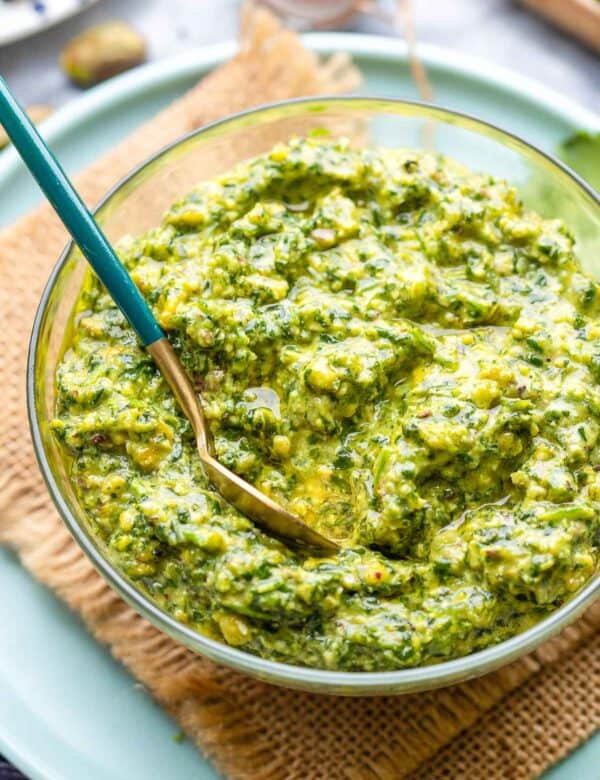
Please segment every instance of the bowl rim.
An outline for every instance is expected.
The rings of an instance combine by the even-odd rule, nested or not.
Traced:
[[[49,299],[74,245],[71,239],[62,251],[47,280],[36,311],[29,343],[26,374],[27,407],[30,430],[36,458],[52,500],[71,534],[100,574],[134,610],[177,641],[212,660],[273,683],[315,690],[322,686],[324,691],[364,695],[383,693],[400,693],[436,688],[482,675],[527,653],[570,623],[600,595],[600,572],[593,576],[572,598],[528,629],[499,643],[464,656],[423,666],[376,672],[351,672],[301,666],[265,659],[206,636],[179,622],[157,606],[143,591],[139,590],[104,557],[93,543],[92,536],[72,514],[53,475],[44,447],[37,411],[35,388],[39,338]],[[599,209],[600,194],[580,176],[560,160],[514,133],[471,114],[419,101],[361,94],[337,96],[313,96],[273,102],[232,114],[185,133],[146,158],[117,181],[91,210],[95,216],[127,183],[164,155],[193,138],[243,118],[275,112],[287,106],[308,106],[312,104],[356,104],[373,110],[405,106],[424,116],[429,112],[440,117],[453,117],[467,123],[470,130],[489,130],[514,142],[534,156],[543,158],[572,180]]]

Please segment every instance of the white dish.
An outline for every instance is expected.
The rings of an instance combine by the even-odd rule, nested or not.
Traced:
[[[0,0],[0,46],[23,39],[55,25],[93,5],[98,0]]]

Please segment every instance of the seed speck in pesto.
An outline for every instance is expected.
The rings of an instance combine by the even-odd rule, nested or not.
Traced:
[[[220,460],[343,547],[332,557],[311,557],[269,537],[220,498],[204,477],[191,430],[158,371],[99,282],[90,272],[80,296],[65,352],[57,372],[58,403],[52,429],[64,445],[74,489],[115,565],[176,619],[228,644],[273,660],[330,669],[378,671],[417,666],[458,657],[510,637],[544,617],[569,598],[597,571],[600,518],[600,286],[580,270],[569,232],[562,223],[527,211],[506,182],[474,173],[441,156],[407,150],[352,148],[346,140],[296,139],[199,186],[171,208],[158,228],[120,243],[117,250],[202,394]]]

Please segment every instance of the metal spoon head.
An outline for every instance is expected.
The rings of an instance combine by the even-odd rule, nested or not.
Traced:
[[[210,455],[206,454],[199,442],[198,450],[207,476],[223,497],[243,514],[255,521],[257,525],[276,536],[325,551],[333,553],[339,550],[338,545],[320,534],[253,486],[228,469]]]
[[[207,476],[221,495],[241,512],[266,531],[284,539],[332,553],[339,550],[338,545],[320,534],[250,484],[218,462],[214,456],[212,438],[202,410],[201,402],[175,352],[166,338],[162,338],[147,346],[147,349],[171,388],[182,410],[190,422],[196,437],[198,452]]]

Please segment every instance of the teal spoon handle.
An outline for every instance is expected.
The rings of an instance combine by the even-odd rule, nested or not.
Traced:
[[[116,255],[104,234],[79,196],[60,165],[8,87],[4,79],[0,75],[0,122],[19,154],[78,246],[116,303],[138,335],[145,347],[164,337],[163,332],[129,274]]]

